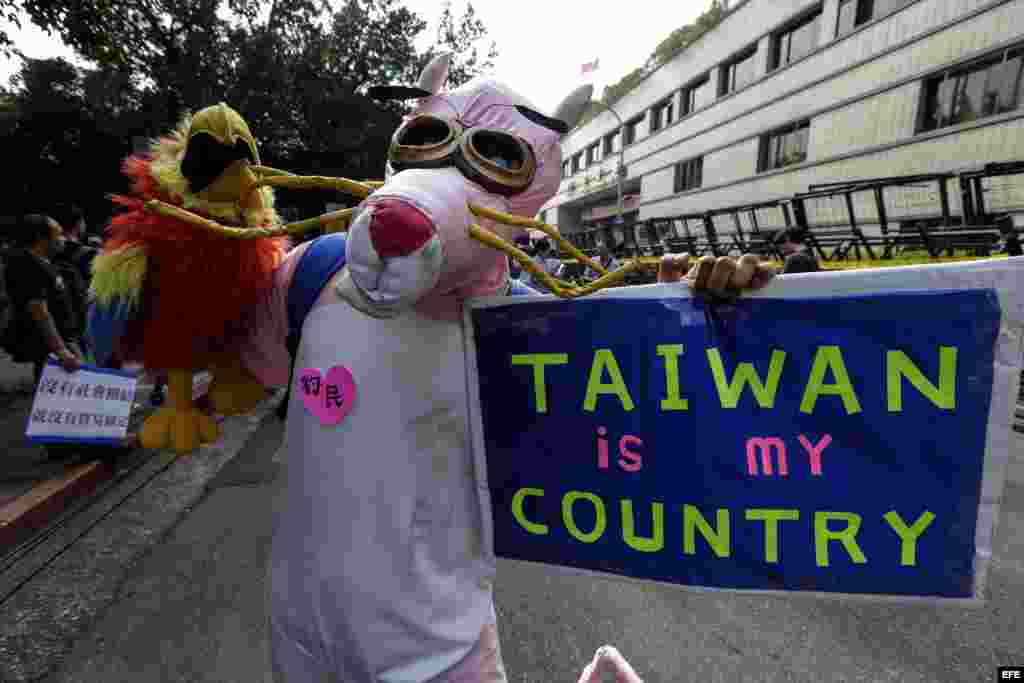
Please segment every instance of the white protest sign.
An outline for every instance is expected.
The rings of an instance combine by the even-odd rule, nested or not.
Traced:
[[[129,373],[86,365],[71,374],[52,361],[45,366],[35,396],[27,427],[26,434],[30,441],[38,443],[99,443],[118,444],[125,437],[136,392],[137,378]]]

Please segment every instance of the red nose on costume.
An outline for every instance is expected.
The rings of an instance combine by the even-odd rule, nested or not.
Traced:
[[[434,228],[429,218],[420,209],[402,200],[393,198],[387,198],[372,202],[373,212],[369,228],[372,245],[381,259],[405,256],[415,251],[428,242],[434,233]]]

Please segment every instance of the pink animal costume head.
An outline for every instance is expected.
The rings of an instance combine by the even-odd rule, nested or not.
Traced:
[[[474,222],[510,241],[523,230],[477,217],[470,212],[469,203],[529,218],[556,193],[561,175],[560,139],[578,120],[591,98],[592,86],[584,86],[569,94],[551,118],[538,112],[526,99],[498,81],[477,79],[449,93],[440,92],[448,74],[449,55],[440,55],[423,70],[417,87],[383,86],[372,89],[370,95],[379,99],[418,99],[418,106],[395,133],[389,153],[386,183],[362,203],[350,226],[346,257],[350,276],[339,292],[358,309],[376,317],[390,317],[412,308],[433,318],[457,319],[464,299],[500,293],[506,284],[507,262],[505,255],[471,238],[469,226]]]

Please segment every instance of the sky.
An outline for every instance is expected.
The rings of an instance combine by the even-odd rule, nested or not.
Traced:
[[[529,99],[541,110],[551,113],[564,96],[583,83],[593,82],[596,96],[600,96],[605,86],[615,82],[644,63],[657,45],[675,29],[696,19],[710,4],[710,0],[631,0],[627,3],[598,3],[591,0],[474,0],[473,4],[478,16],[484,23],[499,52],[492,74]],[[73,63],[84,65],[56,36],[49,36],[25,19],[22,31],[9,26],[15,45],[32,58],[64,57]],[[441,7],[441,0],[406,0],[403,4],[431,24],[421,37],[423,48],[431,42]],[[5,84],[18,67],[20,61],[0,59],[0,81]],[[580,76],[580,66],[596,59],[600,62],[597,71],[587,76]],[[455,16],[461,16],[467,0],[452,0]]]

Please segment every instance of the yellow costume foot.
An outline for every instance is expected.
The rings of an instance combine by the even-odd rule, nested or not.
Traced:
[[[234,415],[248,413],[267,398],[267,390],[244,367],[239,359],[231,359],[212,367],[213,379],[209,389],[208,396],[215,412],[224,415]]]
[[[213,418],[190,406],[183,409],[172,406],[164,406],[146,419],[139,435],[139,441],[144,449],[163,449],[169,447],[180,455],[195,451],[201,444],[215,441],[219,436],[219,428]]]

